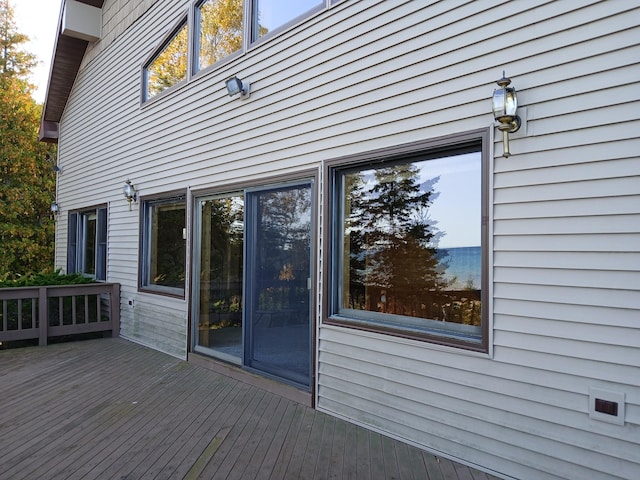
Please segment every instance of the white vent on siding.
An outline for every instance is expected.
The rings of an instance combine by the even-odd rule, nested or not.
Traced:
[[[595,388],[589,388],[589,417],[592,419],[624,426],[625,412],[625,394],[621,392],[617,392]]]

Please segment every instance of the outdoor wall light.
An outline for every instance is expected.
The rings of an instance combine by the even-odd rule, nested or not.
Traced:
[[[226,80],[226,85],[227,91],[229,96],[233,96],[239,93],[242,98],[247,98],[250,93],[250,85],[248,82],[244,82],[239,78],[234,76]]]
[[[56,216],[60,213],[60,208],[58,203],[54,201],[54,202],[51,203],[50,209],[53,215]]]
[[[131,210],[131,203],[136,201],[137,199],[137,193],[135,187],[134,187],[129,179],[127,179],[123,188],[123,193],[129,205],[129,210]]]
[[[509,139],[508,134],[517,132],[521,125],[521,119],[516,113],[518,106],[515,88],[509,87],[511,80],[505,76],[504,70],[503,75],[501,79],[496,82],[501,87],[494,90],[492,100],[493,111],[495,119],[500,124],[496,127],[503,132],[503,156],[507,159],[511,154],[509,147]]]

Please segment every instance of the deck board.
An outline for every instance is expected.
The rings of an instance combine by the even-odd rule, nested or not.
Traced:
[[[347,436],[346,431],[347,424],[344,422],[335,420],[333,437],[328,437],[324,440],[331,443],[331,451],[329,465],[328,469],[329,473],[327,478],[332,479],[336,479],[343,478],[344,458],[344,454]]]
[[[489,480],[493,477],[304,406],[271,392],[122,339],[113,338],[0,351],[0,382],[2,389],[0,418],[0,478],[23,479],[228,479],[372,479]]]
[[[383,480],[393,478],[399,478],[392,473],[395,468],[395,458],[394,461],[394,467],[389,466],[389,471],[386,470],[385,465],[385,459],[382,439],[382,435],[371,432],[369,435],[369,467],[371,480]]]

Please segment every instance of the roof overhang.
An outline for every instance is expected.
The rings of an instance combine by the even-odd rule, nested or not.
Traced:
[[[54,48],[38,138],[45,142],[58,143],[58,125],[63,113],[89,42],[99,39],[102,19],[101,10],[105,0],[63,0],[62,2]]]

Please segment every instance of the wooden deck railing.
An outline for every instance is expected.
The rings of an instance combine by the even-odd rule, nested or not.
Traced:
[[[49,337],[106,331],[111,331],[114,336],[119,335],[120,311],[120,283],[96,283],[79,285],[6,288],[0,289],[0,342],[34,339],[39,339],[39,345],[46,345]]]

